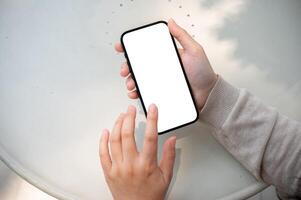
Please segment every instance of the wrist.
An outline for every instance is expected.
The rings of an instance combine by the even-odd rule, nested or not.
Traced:
[[[206,102],[209,96],[209,95],[216,84],[219,76],[216,74],[214,74],[214,75],[210,81],[208,81],[207,85],[201,89],[200,89],[195,93],[195,97],[197,105],[197,108],[199,112],[202,110],[205,105]]]
[[[200,112],[199,119],[204,122],[210,124],[214,127],[218,129],[222,127],[224,122],[227,118],[235,104],[239,96],[240,92],[240,90],[227,82],[220,76],[219,76],[214,86],[208,96],[204,106],[203,107],[199,112]]]

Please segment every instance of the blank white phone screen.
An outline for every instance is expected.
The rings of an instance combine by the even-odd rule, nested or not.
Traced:
[[[167,25],[166,23],[161,21],[148,26],[128,31],[123,34],[121,38],[123,44],[137,85],[142,99],[142,103],[147,112],[149,105],[153,103],[157,105],[158,109],[158,132],[160,133],[185,125],[194,121],[197,119],[198,115],[186,80],[173,42]]]

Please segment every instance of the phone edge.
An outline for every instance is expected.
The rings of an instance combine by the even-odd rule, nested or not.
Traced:
[[[155,22],[147,24],[131,29],[128,30],[122,33],[120,39],[121,44],[124,51],[124,55],[126,59],[129,69],[129,70],[136,85],[136,89],[137,93],[142,105],[145,116],[147,117],[147,112],[142,96],[140,92],[139,87],[132,69],[126,50],[123,40],[124,36],[128,33],[144,28],[160,23],[164,23],[167,27],[168,25],[167,21],[162,20],[160,20]],[[188,80],[187,75],[185,71],[184,66],[181,59],[176,45],[175,40],[171,33],[169,31],[175,49],[179,60],[182,71],[192,99],[195,108],[196,114],[196,118],[193,120],[187,123],[159,132],[158,131],[158,135],[161,135],[179,128],[195,123],[199,118],[199,113],[196,105],[196,101],[193,94],[192,89]]]

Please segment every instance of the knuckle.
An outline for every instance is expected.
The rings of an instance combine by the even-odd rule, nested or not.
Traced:
[[[157,139],[156,134],[152,133],[146,133],[145,138],[146,141],[152,143],[157,141]]]
[[[113,125],[118,126],[120,124],[123,118],[121,117],[119,117],[115,122],[115,124]]]
[[[101,151],[99,154],[99,156],[102,162],[103,162],[107,155],[105,155],[107,154]]]
[[[114,177],[119,177],[117,176],[115,171],[111,170],[110,172],[106,173],[105,174],[107,180],[112,181],[116,178]]]
[[[154,169],[154,165],[152,163],[145,161],[144,161],[140,167],[140,172],[145,175],[148,176],[153,173]]]
[[[111,143],[115,144],[120,142],[120,139],[117,137],[111,137],[110,139],[110,143]]]
[[[175,155],[172,155],[168,157],[169,161],[174,161],[175,159]]]
[[[147,117],[148,122],[153,123],[155,123],[157,120],[157,116],[154,114],[149,114]]]
[[[114,181],[117,176],[115,174],[111,173],[106,173],[108,174],[105,174],[106,179],[109,181]]]
[[[119,166],[113,165],[111,170],[109,174],[110,174],[111,178],[119,177],[120,175],[120,171],[121,171]]]
[[[167,157],[167,159],[172,161],[173,160],[174,160],[176,155],[174,154],[176,153],[170,153]]]
[[[189,33],[185,30],[186,29],[180,28],[180,32],[183,37],[185,35]]]
[[[204,52],[202,46],[198,44],[195,48],[192,49],[192,54],[199,56],[201,56],[203,53]]]
[[[153,167],[152,166],[148,164],[148,166],[147,164],[144,168],[144,172],[147,176],[148,175],[152,174],[153,170]]]
[[[122,133],[122,138],[125,139],[129,139],[133,136],[132,135],[131,131],[127,130],[124,130]]]
[[[204,51],[203,46],[202,45],[198,43],[199,49],[200,51]]]
[[[182,33],[186,35],[188,35],[188,34],[187,30],[183,29],[182,28]]]
[[[128,177],[133,177],[134,175],[135,170],[133,168],[131,165],[128,165],[124,167],[123,170],[123,176]]]
[[[198,55],[201,54],[201,48],[197,47],[191,49],[191,53],[194,55]]]

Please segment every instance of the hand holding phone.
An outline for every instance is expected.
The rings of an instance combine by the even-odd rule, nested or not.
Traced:
[[[166,22],[162,21],[160,21],[143,26],[124,32],[121,37],[121,42],[125,51],[125,56],[128,62],[130,70],[146,115],[147,115],[146,108],[153,103],[157,105],[159,110],[158,131],[159,134],[190,124],[196,121],[198,117],[198,112],[186,74],[178,52],[176,46],[174,39],[170,33]]]
[[[183,63],[184,67],[186,73],[194,95],[197,105],[199,111],[202,109],[211,90],[215,84],[217,77],[210,64],[202,46],[184,29],[177,24],[172,18],[168,22],[168,27],[170,32],[180,44],[182,46],[178,50]],[[122,77],[126,78],[126,86],[128,90],[128,94],[129,98],[137,100],[138,96],[136,88],[135,83],[131,75],[127,62],[124,62],[121,67],[120,74]],[[115,43],[115,50],[123,54],[124,50],[120,42]]]

